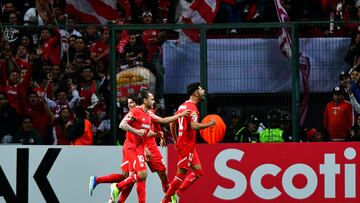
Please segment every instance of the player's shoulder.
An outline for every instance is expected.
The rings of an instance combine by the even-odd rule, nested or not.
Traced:
[[[132,112],[130,113],[136,114],[141,112],[142,110],[140,106],[136,106],[136,107],[130,110],[129,113]]]
[[[187,109],[196,108],[196,104],[193,102],[189,100],[185,101],[182,105],[180,105],[178,110],[182,110]]]

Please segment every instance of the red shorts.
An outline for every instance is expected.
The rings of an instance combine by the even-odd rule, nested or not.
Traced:
[[[166,165],[164,160],[157,146],[155,145],[156,146],[151,146],[147,147],[151,153],[150,159],[147,163],[151,171],[151,172],[160,171],[165,171],[166,169]]]
[[[121,163],[120,169],[124,172],[129,172],[129,161],[125,159],[127,158],[123,157],[122,164]]]
[[[178,150],[178,162],[177,164],[178,168],[188,169],[193,165],[200,165],[201,163],[197,152],[195,148],[192,152],[183,152],[182,154],[181,150]]]
[[[146,167],[144,155],[143,151],[134,150],[130,149],[124,149],[123,151],[124,157],[123,161],[124,160],[128,161],[128,171],[134,171],[138,172],[141,171],[146,170]]]

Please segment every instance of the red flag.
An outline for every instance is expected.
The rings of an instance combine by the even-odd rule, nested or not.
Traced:
[[[309,84],[310,66],[310,62],[308,57],[304,56],[304,54],[300,53],[299,59],[300,67],[300,71],[302,76],[303,86],[304,95],[300,107],[300,124],[302,125],[304,124],[308,109],[309,97],[310,91]],[[279,38],[279,43],[280,49],[285,58],[290,59],[291,59],[292,54],[291,53],[291,40],[288,29],[286,28],[282,28],[278,40]],[[280,0],[274,0],[275,5],[277,12],[279,22],[289,22],[290,20],[288,15],[286,11],[282,6],[280,2]]]
[[[195,0],[190,6],[182,15],[182,22],[188,24],[208,24],[212,23],[214,19],[219,8],[220,2],[222,0]],[[198,42],[200,41],[199,30],[183,30],[180,34],[180,41],[190,41],[187,39],[189,39],[194,42]]]
[[[80,0],[82,1],[76,0],[66,0],[66,13],[70,15],[72,15],[78,17],[79,23],[98,24],[105,24],[109,21],[120,18],[120,14],[116,7],[116,0]]]

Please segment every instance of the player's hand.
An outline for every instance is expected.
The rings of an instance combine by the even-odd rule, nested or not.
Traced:
[[[141,129],[136,131],[138,132],[136,134],[139,136],[143,136],[145,133],[145,129]]]
[[[145,157],[145,161],[149,162],[148,161],[150,160],[151,154],[151,153],[148,148],[145,147],[144,150]]]
[[[158,131],[157,133],[156,131],[157,137],[161,138],[162,136],[163,138],[164,133],[162,131]]]
[[[162,147],[166,147],[167,145],[166,139],[164,137],[163,131],[162,133],[160,130],[161,134],[159,138],[160,138],[160,146]]]
[[[211,119],[209,123],[209,126],[213,126],[216,125],[216,121],[212,119]]]
[[[178,115],[181,117],[188,116],[191,112],[188,108],[187,110],[185,110]]]

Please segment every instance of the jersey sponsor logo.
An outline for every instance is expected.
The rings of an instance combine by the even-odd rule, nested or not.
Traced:
[[[150,129],[150,125],[146,124],[142,124],[141,127],[142,128],[146,129]]]

